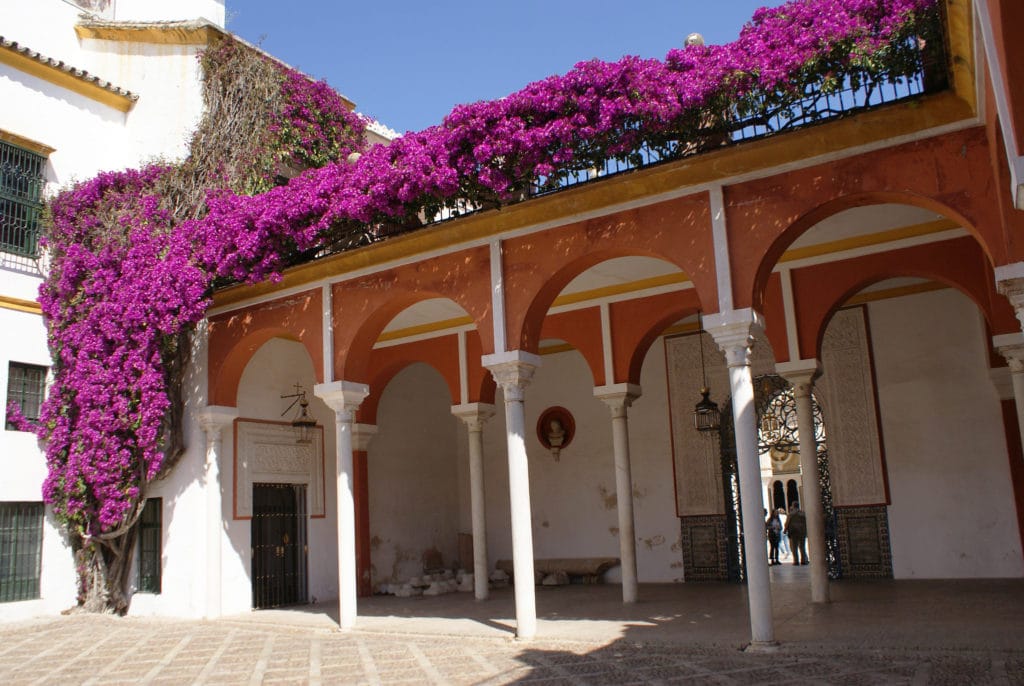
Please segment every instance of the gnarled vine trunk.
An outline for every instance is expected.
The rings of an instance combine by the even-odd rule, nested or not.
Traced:
[[[87,543],[77,535],[73,542],[75,560],[79,583],[78,600],[78,610],[86,612],[126,614],[130,599],[129,588],[134,549],[138,533],[138,523],[135,522],[116,537],[109,539],[92,538]]]

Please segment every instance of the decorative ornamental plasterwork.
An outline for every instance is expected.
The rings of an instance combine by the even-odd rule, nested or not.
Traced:
[[[834,315],[825,332],[822,349],[822,374],[816,385],[829,437],[829,455],[833,500],[835,507],[885,503],[886,499],[875,397],[864,308],[857,307],[840,310]]]
[[[731,395],[728,369],[724,355],[708,333],[701,336],[683,335],[665,339],[667,374],[670,403],[670,427],[672,434],[677,500],[677,515],[682,516],[724,514],[725,509],[718,438],[702,435],[693,427],[693,409],[700,396],[699,391],[702,385],[699,341],[703,344],[704,361],[711,397],[724,411],[726,401]],[[751,371],[754,376],[771,373],[774,368],[773,356],[768,341],[758,334],[751,355]]]
[[[291,425],[271,423],[243,419],[237,422],[237,436],[235,450],[235,487],[234,518],[239,519],[252,518],[252,489],[254,483],[274,483],[305,484],[307,488],[309,513],[313,517],[325,517],[323,432],[322,427],[316,427],[310,444],[297,444],[295,430]]]

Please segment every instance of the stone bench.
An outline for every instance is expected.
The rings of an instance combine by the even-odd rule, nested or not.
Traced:
[[[620,559],[615,557],[585,557],[581,558],[558,558],[534,559],[535,583],[540,584],[544,577],[561,572],[567,575],[571,581],[578,583],[591,584],[601,583],[603,575],[606,571],[620,564]],[[513,560],[498,560],[495,566],[512,577],[514,576]]]

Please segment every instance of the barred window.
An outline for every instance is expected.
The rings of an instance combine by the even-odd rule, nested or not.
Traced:
[[[0,603],[40,598],[40,578],[43,522],[44,512],[43,504],[38,502],[0,502]]]
[[[44,184],[44,170],[46,158],[4,141],[0,141],[0,251],[34,258],[38,253],[39,226],[42,209],[41,197]]]
[[[47,367],[15,362],[9,362],[7,394],[7,405],[13,402],[19,406],[24,417],[30,420],[35,420],[39,418],[41,404],[44,397]],[[16,429],[9,420],[6,425],[7,431]]]
[[[151,498],[146,501],[139,523],[139,578],[138,587],[141,592],[161,593],[162,522],[162,498]]]

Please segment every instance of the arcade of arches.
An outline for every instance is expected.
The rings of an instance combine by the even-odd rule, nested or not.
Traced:
[[[231,505],[252,482],[305,483],[309,494],[308,585],[311,597],[339,597],[342,628],[357,623],[357,596],[423,571],[426,561],[474,571],[477,598],[488,597],[487,578],[499,558],[512,560],[518,636],[536,633],[535,562],[546,558],[618,557],[606,580],[621,584],[624,603],[642,597],[644,584],[730,578],[736,559],[742,559],[754,642],[774,640],[762,510],[778,500],[772,481],[781,479],[785,502],[799,498],[808,516],[812,598],[827,602],[830,577],[950,578],[1023,576],[1024,476],[1018,408],[1024,407],[1024,340],[1018,320],[1024,213],[1006,207],[1006,186],[992,182],[991,128],[981,125],[932,134],[889,147],[835,151],[824,158],[737,175],[734,149],[617,177],[511,207],[485,212],[293,269],[277,284],[237,287],[219,293],[208,321],[204,419],[211,435],[234,425],[234,437],[210,450],[223,482],[225,526],[233,545],[244,553],[251,523]],[[319,433],[299,458],[275,461],[259,452],[289,431],[280,398],[298,383],[308,390]],[[794,442],[765,447],[763,379],[785,394]],[[720,434],[695,431],[691,413],[704,383],[726,414]],[[571,440],[553,452],[538,421],[549,408],[561,408],[572,420]],[[220,585],[219,607],[249,607],[248,582]],[[249,555],[216,569],[221,579],[249,579]],[[819,460],[814,413],[827,434],[827,460]],[[758,143],[741,154],[766,158]],[[796,132],[785,146],[808,145]]]

